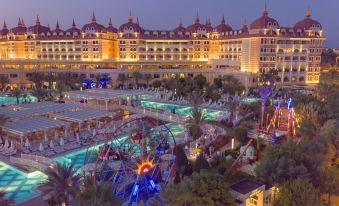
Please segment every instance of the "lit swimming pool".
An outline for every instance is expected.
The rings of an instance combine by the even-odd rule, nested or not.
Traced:
[[[170,112],[174,110],[176,114],[178,114],[186,116],[190,116],[191,113],[193,109],[191,106],[186,106],[178,105],[167,103],[163,103],[145,100],[142,100],[141,102],[141,106],[144,107],[152,108],[161,110],[166,111],[170,111]],[[221,116],[226,116],[227,114],[227,112],[210,109],[202,109],[202,110],[204,113],[206,119],[209,120],[213,120]]]
[[[0,96],[0,102],[1,106],[3,104],[16,104],[17,102],[17,101],[15,97],[8,96],[4,95],[6,96]],[[27,102],[33,102],[37,101],[37,98],[33,96],[28,96],[26,99]],[[25,102],[25,98],[21,98],[23,97],[19,98],[20,103]]]
[[[31,198],[38,195],[40,193],[34,188],[38,185],[47,179],[46,175],[38,171],[30,173],[25,173],[0,161],[0,191],[4,191],[6,197],[13,200],[17,203]]]

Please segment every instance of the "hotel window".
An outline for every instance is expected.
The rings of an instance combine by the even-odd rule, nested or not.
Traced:
[[[10,78],[18,78],[18,75],[16,74],[10,74]]]

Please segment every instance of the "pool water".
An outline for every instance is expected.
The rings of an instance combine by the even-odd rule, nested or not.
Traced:
[[[161,110],[166,111],[170,111],[170,112],[174,110],[176,114],[179,114],[188,117],[190,116],[193,110],[193,107],[189,106],[185,106],[172,104],[168,103],[162,103],[146,100],[142,100],[141,102],[141,106],[144,107],[152,108]],[[211,120],[215,119],[220,116],[226,116],[228,112],[211,109],[202,109],[203,112],[205,117],[207,120]]]
[[[16,104],[17,102],[16,98],[15,97],[7,96],[0,96],[0,102],[1,106],[3,104]],[[37,98],[33,96],[29,96],[31,95],[27,96],[26,101],[29,102],[36,102],[37,100]],[[23,97],[19,98],[20,103],[25,102],[25,98],[21,98]]]
[[[34,197],[40,193],[34,188],[40,184],[47,179],[47,176],[42,173],[38,171],[30,173],[25,173],[0,161],[0,191],[5,191],[5,197],[13,200],[17,203]]]

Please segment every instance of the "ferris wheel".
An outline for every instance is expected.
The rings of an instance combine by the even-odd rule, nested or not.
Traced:
[[[176,146],[175,139],[171,131],[163,122],[142,116],[136,115],[126,121],[112,132],[105,133],[105,140],[103,144],[95,147],[94,143],[89,145],[84,160],[84,165],[92,165],[92,169],[82,172],[92,176],[93,181],[97,182],[108,181],[112,183],[114,190],[114,194],[122,198],[125,205],[139,205],[142,201],[145,205],[149,205],[149,199],[154,198],[161,202],[161,198],[159,196],[159,192],[165,188],[170,178],[174,176],[175,171],[175,155],[173,155],[173,151]]]

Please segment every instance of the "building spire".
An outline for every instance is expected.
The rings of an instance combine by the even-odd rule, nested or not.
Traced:
[[[25,24],[23,18],[21,18],[21,26],[25,27]]]
[[[243,26],[244,28],[249,26],[248,25],[248,24],[246,19],[244,19]]]
[[[92,23],[95,23],[96,21],[96,17],[94,12],[93,11],[92,18]]]
[[[138,25],[140,25],[139,18],[137,16],[136,23]]]
[[[309,18],[311,17],[311,13],[310,8],[308,5],[306,12],[306,17]]]
[[[183,27],[183,22],[181,16],[179,22],[179,27]]]
[[[110,26],[114,25],[112,23],[112,19],[110,17],[109,20],[108,25]]]
[[[73,17],[72,27],[75,28],[76,27],[75,20]]]
[[[195,19],[195,23],[199,23],[200,21],[200,20],[199,16],[198,11]]]
[[[38,14],[36,17],[36,25],[40,25],[40,21],[39,16]]]
[[[263,12],[263,16],[268,16],[268,14],[267,3],[265,3],[264,11]]]
[[[22,26],[21,22],[21,18],[19,17],[18,23],[18,27]]]
[[[57,19],[56,25],[56,29],[60,29],[59,23]]]
[[[3,25],[3,29],[7,29],[7,25],[5,20],[4,19]]]
[[[225,24],[225,19],[224,15],[222,15],[221,22],[221,24]]]
[[[133,19],[131,10],[130,10],[128,18],[128,21],[131,22],[133,21]]]
[[[206,26],[211,26],[211,21],[210,17],[207,17],[206,20]]]

